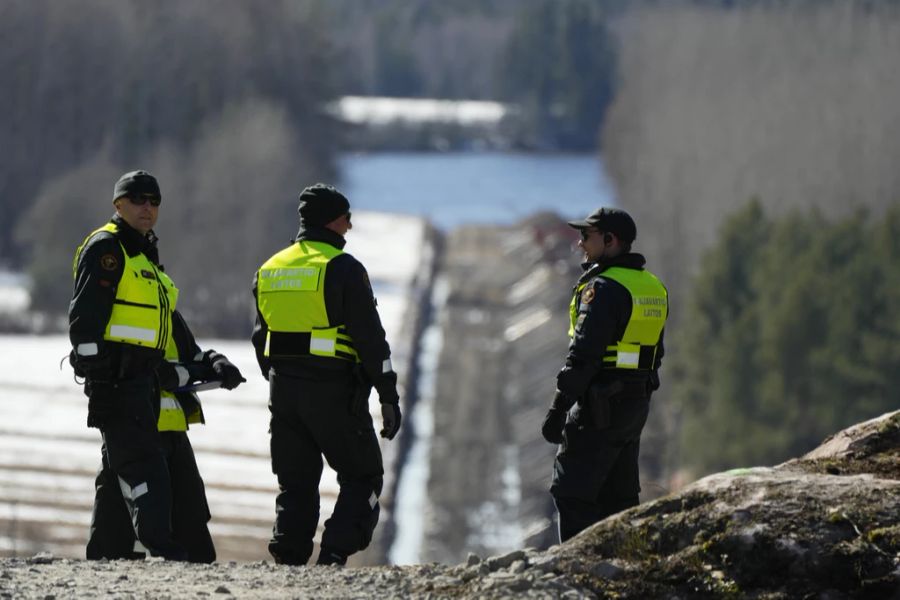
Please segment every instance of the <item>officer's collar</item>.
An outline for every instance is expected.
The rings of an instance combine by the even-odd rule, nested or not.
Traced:
[[[590,262],[581,263],[585,275],[589,272],[594,273],[598,273],[612,267],[620,267],[632,269],[642,269],[646,262],[645,257],[638,253],[629,252],[615,257],[605,259],[604,261]]]
[[[346,243],[345,238],[333,231],[324,227],[311,227],[305,228],[301,227],[294,241],[315,241],[327,243],[339,249],[343,249]]]
[[[144,235],[132,227],[119,215],[114,215],[111,220],[117,227],[117,237],[127,253],[129,257],[133,257],[143,252],[150,257],[157,257],[156,246],[158,239],[155,232],[151,231]]]

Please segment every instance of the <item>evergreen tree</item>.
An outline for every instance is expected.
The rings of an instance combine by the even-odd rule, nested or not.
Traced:
[[[704,473],[739,466],[776,463],[808,451],[831,432],[897,407],[892,399],[900,379],[900,259],[900,205],[895,205],[879,223],[872,225],[864,211],[831,223],[818,213],[793,213],[773,222],[767,218],[757,201],[727,220],[718,243],[706,255],[694,288],[680,340],[673,396],[682,410],[683,463]]]
[[[607,12],[603,3],[587,0],[539,0],[520,11],[516,26],[510,39],[497,78],[500,97],[521,105],[527,114],[527,120],[536,124],[536,146],[560,147],[578,150],[588,150],[596,147],[603,115],[613,96],[615,61],[613,46],[607,27]]]
[[[0,57],[0,83],[9,82],[12,94],[0,96],[6,119],[0,120],[0,136],[11,159],[0,170],[0,261],[10,256],[28,266],[33,281],[32,308],[53,313],[64,312],[71,293],[72,254],[85,235],[112,214],[111,186],[123,171],[144,168],[159,176],[164,200],[160,223],[162,257],[178,281],[204,281],[180,296],[198,334],[242,335],[247,326],[246,292],[253,269],[292,235],[294,224],[283,220],[294,212],[297,191],[305,185],[335,176],[336,122],[322,108],[334,95],[330,77],[332,56],[314,5],[281,0],[267,2],[264,9],[238,0],[221,0],[211,12],[206,4],[164,0],[154,3],[84,0],[75,11],[69,4],[40,0],[0,6],[0,27],[12,58]],[[206,275],[216,264],[231,266],[213,279]]]

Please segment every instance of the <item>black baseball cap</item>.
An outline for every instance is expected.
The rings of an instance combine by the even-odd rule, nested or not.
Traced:
[[[636,226],[630,215],[622,209],[608,207],[600,207],[582,220],[568,221],[568,225],[576,229],[596,228],[598,231],[613,233],[624,243],[632,243],[636,238]]]
[[[113,201],[123,196],[134,197],[146,195],[150,195],[161,199],[161,192],[157,181],[155,177],[143,169],[124,173],[115,184]]]

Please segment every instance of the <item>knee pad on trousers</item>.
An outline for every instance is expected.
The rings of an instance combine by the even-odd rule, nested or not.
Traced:
[[[160,556],[169,560],[183,561],[187,559],[185,550],[173,541],[171,533],[171,510],[167,480],[150,475],[145,481],[132,485],[120,476],[119,481],[124,499],[131,515],[132,523],[137,540],[145,547],[152,556]]]
[[[106,559],[111,560],[133,558],[135,537],[130,514],[123,498],[117,476],[110,469],[104,468],[99,471],[95,483],[95,497],[89,536],[86,548],[86,559],[91,560]]]
[[[359,535],[358,546],[355,551],[359,551],[368,547],[371,542],[376,527],[380,517],[380,505],[379,500],[381,492],[383,488],[383,476],[372,477],[369,483],[371,493],[368,498],[368,503],[369,511],[367,515],[361,515],[358,524],[358,531]]]
[[[360,534],[360,541],[359,550],[362,550],[368,547],[372,540],[376,526],[380,517],[380,505],[376,503],[368,520],[361,529]]]
[[[326,521],[322,541],[324,545],[348,556],[365,548],[370,544],[380,515],[379,495],[383,485],[383,477],[379,476],[348,481],[347,478],[339,478],[341,489],[331,518]]]

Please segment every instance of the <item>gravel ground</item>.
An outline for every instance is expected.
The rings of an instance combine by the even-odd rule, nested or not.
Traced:
[[[677,493],[639,506],[606,519],[566,542],[541,552],[529,548],[483,559],[471,553],[463,565],[450,566],[439,564],[350,568],[277,566],[269,562],[196,565],[152,559],[141,561],[89,561],[58,558],[44,552],[30,558],[0,559],[0,598],[55,600],[65,598],[252,598],[611,598],[871,598],[900,600],[900,469],[900,414],[900,410],[849,428],[804,457],[778,466],[739,469],[706,477]]]
[[[551,554],[531,551],[517,551],[484,560],[470,554],[467,564],[452,567],[434,564],[402,567],[391,566],[354,568],[318,567],[285,567],[266,562],[201,565],[167,562],[161,559],[148,559],[144,561],[91,561],[55,558],[44,553],[26,559],[12,558],[0,560],[0,598],[32,599],[97,598],[208,598],[225,600],[229,598],[265,599],[286,598],[432,598],[463,597],[494,598],[577,598],[594,597],[591,593],[574,585],[556,572],[557,558]]]

